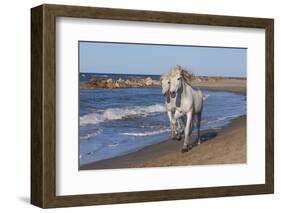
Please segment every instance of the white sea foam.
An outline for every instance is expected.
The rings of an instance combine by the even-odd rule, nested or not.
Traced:
[[[209,124],[221,122],[229,119],[230,120],[239,116],[241,115],[239,114],[234,114],[236,115],[231,115],[222,117],[218,117],[214,120],[210,120],[210,121],[203,120],[202,122],[206,124]]]
[[[121,133],[122,135],[133,136],[143,136],[141,137],[145,136],[148,136],[155,135],[163,133],[168,132],[171,130],[169,129],[161,129],[163,130],[154,131],[138,132],[125,133]]]
[[[211,94],[203,94],[203,100],[205,101],[210,95]]]
[[[108,144],[107,147],[111,147],[111,148],[115,147],[119,145],[118,143],[113,143],[115,144]]]
[[[110,108],[98,113],[93,113],[85,115],[80,117],[80,125],[95,124],[96,124],[107,121],[113,120],[117,120],[130,117],[131,116],[140,116],[144,117],[152,113],[160,112],[164,112],[166,111],[164,105],[159,104],[155,104],[155,105],[146,106],[140,107],[142,106],[138,106],[123,108]]]
[[[101,133],[102,131],[100,128],[98,131],[91,133],[88,134],[83,136],[80,136],[80,139],[85,140],[86,140],[95,136]]]

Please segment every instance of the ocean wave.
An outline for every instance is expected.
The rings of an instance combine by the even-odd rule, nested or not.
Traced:
[[[92,75],[92,77],[97,78],[105,78],[109,77],[109,75],[103,74],[102,75],[100,74],[98,75]]]
[[[154,131],[138,132],[125,133],[121,133],[122,135],[133,136],[141,136],[139,137],[148,136],[155,135],[163,133],[168,132],[171,130],[169,129],[163,129],[161,130]]]
[[[80,136],[81,141],[82,140],[86,140],[95,136],[101,133],[103,131],[100,129],[95,132],[91,133],[88,133],[90,134]]]
[[[233,119],[234,118],[238,117],[242,114],[237,114],[233,115],[226,116],[220,117],[218,117],[214,120],[202,120],[202,123],[205,124],[209,124],[221,122]]]
[[[107,147],[113,148],[119,145],[118,143],[114,143],[112,144],[108,144]]]
[[[142,107],[138,106],[123,108],[110,108],[103,111],[99,113],[93,113],[85,115],[80,117],[80,125],[95,124],[96,124],[107,121],[124,119],[125,118],[129,118],[135,116],[140,116],[145,117],[151,113],[164,112],[166,111],[164,105],[158,104],[154,104],[156,105],[144,106]]]

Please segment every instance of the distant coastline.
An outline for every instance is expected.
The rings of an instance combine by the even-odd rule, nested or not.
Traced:
[[[80,89],[106,88],[110,89],[121,88],[129,88],[150,87],[160,87],[161,85],[160,80],[156,76],[150,77],[147,74],[145,78],[139,78],[133,77],[130,79],[123,79],[121,73],[119,79],[114,79],[109,77],[105,77],[93,78],[89,80],[84,82],[80,82]],[[210,89],[225,90],[225,88],[231,88],[232,91],[239,87],[238,92],[240,92],[246,88],[246,78],[242,77],[231,77],[209,76],[194,76],[191,82],[192,86],[200,87]],[[223,86],[223,89],[219,88]]]

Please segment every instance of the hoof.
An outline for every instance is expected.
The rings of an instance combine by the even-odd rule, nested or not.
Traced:
[[[184,153],[190,151],[192,149],[192,145],[188,145],[188,146],[181,149],[181,152]]]
[[[186,148],[182,148],[181,151],[181,153],[184,153],[190,151]]]
[[[181,139],[181,135],[179,133],[176,138],[179,142]]]

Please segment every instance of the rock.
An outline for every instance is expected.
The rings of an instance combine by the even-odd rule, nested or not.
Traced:
[[[148,77],[144,79],[144,84],[147,86],[151,86],[153,83],[153,81],[151,77]]]
[[[113,81],[110,77],[110,79],[107,79],[105,84],[102,86],[105,88],[113,88],[114,86],[113,85]]]
[[[152,80],[152,85],[157,86],[161,86],[161,82],[158,80]]]
[[[112,78],[108,78],[110,79],[107,79],[107,83],[112,83],[113,82]]]
[[[115,88],[119,88],[120,86],[121,85],[117,82],[115,82],[114,86]]]
[[[80,88],[84,89],[95,88],[121,88],[140,87],[160,86],[161,86],[160,81],[158,80],[152,80],[152,78],[148,77],[149,78],[141,79],[137,78],[133,79],[124,80],[120,78],[117,80],[113,80],[112,78],[106,79],[92,79],[88,82],[82,83],[80,84]]]

